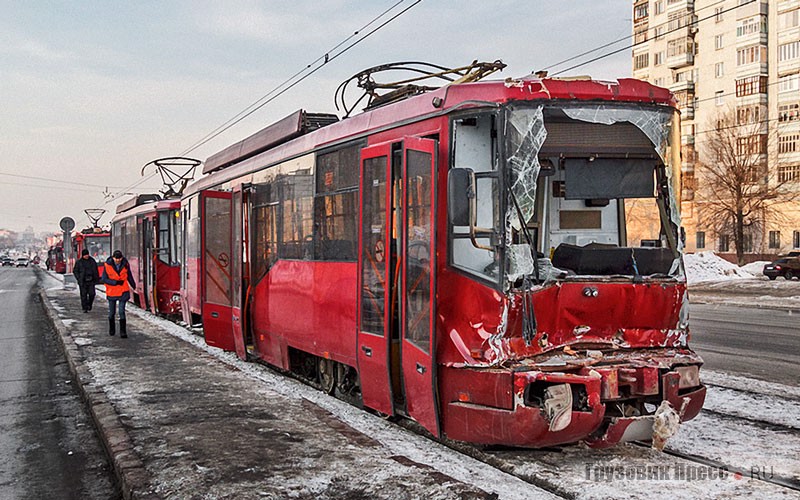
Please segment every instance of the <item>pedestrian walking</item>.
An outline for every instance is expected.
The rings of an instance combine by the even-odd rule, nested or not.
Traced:
[[[106,292],[109,309],[109,335],[115,335],[115,316],[117,309],[119,313],[120,333],[120,338],[127,338],[125,306],[130,297],[130,290],[136,286],[129,264],[120,250],[117,250],[105,261],[102,279],[106,286]]]
[[[82,307],[84,314],[92,309],[93,303],[96,295],[95,286],[100,283],[100,279],[97,262],[91,257],[87,249],[82,249],[81,258],[75,263],[73,273],[79,287]]]

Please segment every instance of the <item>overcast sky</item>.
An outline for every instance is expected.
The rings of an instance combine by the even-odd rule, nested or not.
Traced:
[[[30,225],[37,231],[57,231],[62,216],[72,216],[81,228],[88,224],[84,208],[106,208],[105,224],[124,197],[110,200],[103,192],[154,192],[162,187],[157,175],[134,189],[144,165],[155,158],[179,155],[232,117],[326,53],[358,30],[401,0],[185,1],[110,1],[0,0],[0,228],[21,230]],[[509,66],[494,78],[519,77],[631,34],[631,0],[598,1],[594,0],[424,0],[225,133],[189,153],[201,160],[299,108],[317,112],[335,112],[333,97],[337,86],[359,70],[388,62],[415,60],[456,67],[472,62],[501,60]],[[569,72],[564,75],[587,74],[604,80],[631,76],[630,49]],[[417,0],[404,0],[383,21]],[[605,51],[626,46],[628,40]],[[550,69],[552,73],[573,63]]]

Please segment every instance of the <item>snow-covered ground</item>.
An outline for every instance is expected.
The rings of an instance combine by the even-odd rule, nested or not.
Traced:
[[[768,262],[760,261],[756,262],[740,267],[721,258],[712,252],[700,252],[698,253],[685,255],[684,260],[686,270],[687,280],[690,285],[699,283],[710,282],[728,281],[740,279],[767,279],[762,275],[763,267]]]

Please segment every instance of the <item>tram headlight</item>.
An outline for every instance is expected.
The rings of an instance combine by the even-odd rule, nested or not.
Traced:
[[[699,372],[699,368],[696,364],[691,366],[680,366],[673,369],[680,375],[679,386],[680,389],[687,388],[696,387],[700,385]]]

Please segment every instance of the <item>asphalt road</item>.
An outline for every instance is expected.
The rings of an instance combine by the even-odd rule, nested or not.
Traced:
[[[796,386],[800,380],[800,316],[795,312],[713,304],[691,304],[690,309],[691,347],[703,357],[707,369],[755,377],[759,379]]]
[[[37,291],[37,277],[32,268],[16,268],[2,267],[0,271],[0,379],[0,499],[112,499],[120,497],[105,456],[80,397],[70,382],[70,374],[54,333],[45,316]]]

